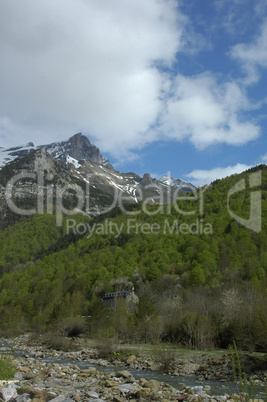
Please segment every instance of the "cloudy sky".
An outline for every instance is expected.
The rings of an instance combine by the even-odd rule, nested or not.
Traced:
[[[154,176],[168,173],[196,184],[203,184],[267,161],[267,4],[264,0],[39,0],[0,0],[0,146],[7,147],[32,141],[36,145],[67,139],[78,131],[84,133],[120,171],[149,172]]]

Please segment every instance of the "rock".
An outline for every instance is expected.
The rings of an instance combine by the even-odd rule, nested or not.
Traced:
[[[55,394],[53,394],[44,390],[43,391],[41,390],[30,388],[26,388],[22,390],[25,393],[29,394],[33,402],[45,402],[49,401],[54,398],[55,398]]]
[[[111,388],[109,387],[114,387],[118,385],[119,384],[115,381],[108,380],[105,382],[105,386]]]
[[[93,391],[90,391],[86,393],[89,397],[97,399],[98,397],[99,399],[99,394],[97,392]]]
[[[118,377],[122,377],[123,378],[128,379],[132,378],[132,374],[128,371],[124,370],[125,371],[122,371],[118,373],[117,374]]]
[[[140,378],[139,382],[142,387],[144,386],[144,384],[148,381],[146,379],[142,378]]]
[[[114,396],[113,401],[116,402],[123,402],[124,400],[122,398],[118,396]]]
[[[160,382],[159,382],[156,380],[151,379],[153,380],[146,381],[144,385],[145,388],[150,388],[154,390],[156,390],[160,389],[161,385]]]
[[[186,393],[189,395],[193,395],[194,396],[195,395],[195,391],[192,389],[188,387],[186,387],[185,392]]]
[[[203,393],[203,386],[195,386],[191,388],[194,390],[194,391],[196,395],[202,395]]]
[[[132,366],[136,360],[136,356],[135,355],[131,355],[127,358],[127,362],[126,360],[127,365]]]
[[[22,367],[18,370],[21,372],[27,373],[31,372],[31,369],[29,367],[25,366]]]
[[[123,385],[119,385],[118,387],[120,391],[121,392],[127,394],[125,393],[134,392],[136,390],[136,386],[129,384],[121,384]]]
[[[264,402],[264,400],[262,399],[250,399],[250,401],[257,402]]]
[[[183,394],[179,394],[181,395],[178,395],[177,400],[182,401],[186,400],[187,398],[187,396]]]
[[[150,395],[152,390],[149,388],[144,388],[139,390],[136,390],[135,394],[134,392],[134,396],[135,396],[139,398],[145,398],[145,400],[148,400],[148,398]]]
[[[73,399],[67,396],[68,397],[62,396],[64,395],[59,395],[59,396],[50,400],[50,402],[72,402],[73,400]]]
[[[18,396],[15,384],[11,383],[7,388],[2,388],[4,389],[0,390],[0,398],[1,398],[6,402],[12,399],[17,397]]]
[[[88,376],[95,375],[97,371],[95,368],[90,368],[88,369],[83,369],[80,374],[80,375],[84,375]]]
[[[14,400],[14,402],[30,402],[31,400],[30,396],[28,395],[30,394],[24,394],[17,396]]]

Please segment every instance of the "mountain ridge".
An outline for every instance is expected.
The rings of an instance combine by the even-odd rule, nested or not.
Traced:
[[[71,172],[78,180],[89,181],[92,186],[111,196],[122,194],[123,197],[128,197],[129,202],[137,202],[141,200],[149,198],[151,203],[166,202],[167,198],[168,192],[182,194],[195,191],[196,187],[191,184],[175,178],[166,179],[167,176],[161,176],[165,179],[158,179],[152,178],[150,174],[146,173],[141,177],[135,173],[123,173],[115,169],[108,160],[102,156],[99,148],[92,144],[88,138],[81,133],[77,133],[65,141],[61,141],[35,147],[32,142],[25,145],[0,150],[0,168],[1,168],[27,155],[42,149],[54,160],[61,163],[68,168]]]

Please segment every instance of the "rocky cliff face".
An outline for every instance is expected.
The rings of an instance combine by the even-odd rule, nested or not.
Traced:
[[[83,164],[86,161],[91,161],[97,164],[104,164],[106,165],[108,161],[102,157],[99,148],[98,148],[90,142],[88,138],[80,133],[70,137],[68,141],[58,142],[46,145],[38,146],[38,148],[43,148],[55,159],[64,163]]]

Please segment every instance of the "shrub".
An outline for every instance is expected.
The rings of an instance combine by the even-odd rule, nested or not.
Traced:
[[[15,373],[16,373],[16,369],[12,361],[12,357],[8,355],[3,355],[1,356],[0,357],[0,380],[8,380],[14,377]]]
[[[44,340],[46,347],[54,350],[64,350],[66,346],[66,341],[64,337],[60,336],[57,334],[51,333],[49,333],[45,335]]]
[[[265,382],[264,387],[258,386],[253,379],[251,380],[248,379],[246,374],[243,369],[240,358],[235,341],[234,341],[232,346],[230,348],[231,359],[232,365],[232,370],[235,383],[238,389],[239,394],[242,395],[244,402],[247,402],[257,400],[260,396],[261,393],[265,393],[265,399],[267,395],[267,385]],[[241,400],[235,395],[231,398],[235,401]]]
[[[84,319],[80,317],[70,317],[61,321],[57,324],[56,331],[62,335],[62,336],[66,336],[71,337],[77,336],[86,332],[86,324]]]
[[[119,350],[118,346],[110,339],[106,339],[101,341],[96,344],[96,348],[97,352],[99,358],[101,358],[109,360],[114,358],[118,354]]]
[[[163,373],[168,373],[172,371],[174,369],[175,365],[176,358],[176,354],[174,350],[166,347],[164,344],[164,346],[160,346],[156,345],[158,346],[154,346],[152,353],[153,360],[154,360],[156,364],[159,371]]]

